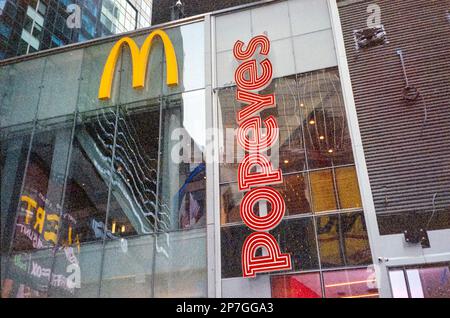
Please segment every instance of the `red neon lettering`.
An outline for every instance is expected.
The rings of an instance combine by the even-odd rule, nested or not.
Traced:
[[[251,186],[260,185],[264,185],[277,184],[282,182],[282,176],[281,169],[274,170],[270,161],[263,154],[259,153],[255,153],[251,154],[247,154],[239,165],[238,170],[238,181],[239,191],[248,190]],[[252,167],[259,166],[262,171],[255,172],[251,172]]]
[[[242,219],[247,226],[256,231],[269,231],[278,225],[281,221],[285,213],[285,203],[283,198],[275,189],[268,187],[260,187],[247,192],[242,201],[240,207],[240,214]],[[265,199],[271,206],[271,211],[266,216],[256,216],[253,209],[256,203]]]
[[[255,232],[248,236],[244,243],[242,251],[242,265],[243,277],[255,277],[256,273],[261,272],[268,272],[273,271],[288,270],[292,269],[291,259],[289,254],[282,254],[276,240],[271,234],[264,232]],[[265,248],[268,254],[259,257],[255,256],[257,249],[262,247]]]
[[[265,55],[269,54],[270,48],[270,42],[267,37],[263,35],[259,35],[251,39],[246,49],[243,49],[244,44],[242,41],[238,40],[235,44],[233,48],[233,53],[235,58],[239,60],[245,60],[251,58],[255,53],[258,46],[262,47],[260,48],[260,54]]]
[[[262,70],[261,76],[258,76],[258,71],[257,64],[256,60],[250,60],[242,63],[237,69],[235,73],[235,81],[239,88],[250,91],[261,89],[263,87],[271,81],[273,71],[271,62],[267,59],[260,62]]]
[[[244,103],[248,103],[248,105],[237,113],[237,117],[236,119],[238,123],[242,122],[249,117],[257,114],[266,108],[270,108],[275,106],[275,99],[274,94],[266,95],[262,95],[251,92],[241,91],[243,90],[237,90],[236,98],[240,102]]]
[[[264,120],[265,134],[261,131],[262,121],[259,113],[265,109],[274,107],[276,102],[274,94],[262,95],[255,93],[270,83],[273,75],[272,63],[266,58],[260,64],[260,69],[255,58],[252,58],[259,48],[260,55],[268,55],[270,50],[270,41],[266,36],[260,35],[251,39],[245,49],[243,41],[237,41],[233,48],[233,53],[236,59],[242,62],[236,70],[234,77],[237,87],[236,99],[240,102],[248,104],[236,114],[236,118],[239,128],[236,136],[238,143],[247,153],[238,168],[238,186],[240,191],[250,190],[245,195],[240,206],[240,215],[245,224],[250,228],[256,231],[245,240],[242,250],[242,265],[243,277],[254,277],[257,273],[292,269],[290,254],[282,254],[277,242],[273,236],[266,232],[277,226],[281,221],[285,213],[285,203],[283,197],[274,189],[265,185],[282,183],[282,169],[274,169],[270,161],[262,152],[273,146],[279,138],[279,128],[275,117],[270,116]],[[271,206],[270,211],[267,215],[258,216],[254,212],[254,208],[259,201],[264,201]],[[261,256],[256,257],[256,251],[261,248],[266,252]],[[249,189],[254,186],[261,186],[257,188]]]
[[[279,132],[278,125],[275,117],[271,116],[264,120],[264,123],[266,127],[266,133],[267,134],[263,135],[261,127],[262,121],[259,116],[250,118],[243,122],[238,129],[237,134],[237,141],[243,149],[249,152],[259,152],[264,151],[270,148],[275,143],[278,138]],[[252,138],[249,137],[251,132]]]

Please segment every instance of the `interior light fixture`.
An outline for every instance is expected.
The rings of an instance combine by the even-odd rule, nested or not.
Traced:
[[[320,140],[324,140],[325,138],[322,134],[319,138]]]
[[[341,283],[337,283],[328,285],[325,285],[326,288],[342,286],[352,285],[357,284],[369,283],[376,282],[376,280],[374,279],[367,279],[369,280],[353,281]]]
[[[315,123],[315,119],[314,121],[313,119],[309,121],[310,126],[311,125],[314,125]]]

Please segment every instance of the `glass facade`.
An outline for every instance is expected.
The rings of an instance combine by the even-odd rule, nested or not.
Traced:
[[[325,0],[268,1],[200,16],[178,23],[157,26],[170,38],[176,58],[177,84],[168,85],[171,72],[170,49],[158,36],[150,45],[143,86],[135,85],[140,61],[130,42],[119,47],[117,62],[106,74],[111,76],[111,98],[99,99],[99,89],[106,63],[120,36],[0,63],[1,268],[1,293],[3,298],[42,297],[194,297],[315,298],[449,297],[449,220],[447,152],[447,136],[444,132],[438,143],[432,135],[447,123],[446,105],[439,104],[449,89],[442,83],[431,98],[410,112],[390,100],[392,87],[401,87],[401,72],[384,81],[390,85],[374,97],[364,72],[371,63],[371,51],[354,46],[352,5],[366,19],[368,3]],[[257,273],[253,278],[245,277],[244,247],[250,235],[258,233],[243,217],[243,202],[256,187],[239,187],[245,177],[237,172],[247,154],[239,138],[239,112],[250,104],[237,99],[243,88],[235,71],[249,58],[260,64],[267,58],[272,68],[270,80],[261,89],[248,91],[274,98],[274,104],[252,115],[262,119],[273,118],[277,124],[277,140],[263,152],[272,167],[280,170],[281,182],[267,185],[284,201],[283,214],[278,225],[267,230],[282,253],[290,254],[291,269]],[[83,1],[90,13],[82,16],[86,40],[98,31],[99,21],[88,15],[95,12],[108,34],[138,27],[140,8],[150,16],[152,8],[124,1]],[[23,29],[33,37],[48,31],[38,16],[47,17],[52,7],[36,0]],[[261,42],[242,62],[236,58],[235,43],[243,41],[243,51],[251,50],[250,41],[256,37],[269,39],[266,55]],[[270,216],[275,209],[271,200],[259,200],[249,213],[254,218]],[[405,128],[403,145],[392,137],[404,130],[389,118],[408,117],[413,124]],[[140,49],[153,29],[127,34]],[[251,257],[262,260],[272,251],[259,246]],[[384,114],[382,99],[400,108]],[[24,50],[34,46],[33,38],[25,36]],[[0,1],[0,9],[8,13],[10,0]],[[388,42],[370,49],[391,50]],[[422,152],[429,152],[429,168],[425,166]],[[414,153],[411,139],[424,146]],[[0,34],[10,34],[7,25],[0,24]],[[427,213],[407,212],[414,207]],[[257,66],[255,80],[264,69]],[[262,172],[253,166],[248,174]],[[441,4],[429,4],[436,12]],[[376,118],[384,119],[389,125],[382,125]],[[432,147],[423,150],[426,139]],[[267,125],[259,136],[266,137]],[[410,224],[426,224],[417,229]],[[349,57],[355,49],[359,56]],[[249,74],[242,81],[253,80]],[[255,131],[245,136],[255,138]]]
[[[2,228],[2,297],[145,297],[206,296],[206,221],[205,164],[202,158],[205,134],[196,127],[205,127],[205,119],[197,115],[205,112],[205,101],[202,45],[183,45],[192,37],[203,41],[203,21],[167,30],[179,58],[180,86],[170,91],[162,87],[162,70],[165,60],[161,41],[155,41],[152,49],[147,82],[156,84],[132,97],[131,70],[125,62],[130,57],[126,47],[116,70],[114,95],[110,102],[102,102],[97,99],[98,80],[101,74],[103,64],[113,43],[105,44],[1,67],[1,101]],[[193,161],[176,163],[171,160],[171,151],[178,141],[172,135],[182,128],[193,141],[192,147],[199,156]],[[197,77],[193,78],[190,69],[198,69]],[[23,85],[28,85],[29,94],[24,94]],[[197,113],[195,119],[191,114],[194,108]],[[184,60],[183,55],[196,58]]]

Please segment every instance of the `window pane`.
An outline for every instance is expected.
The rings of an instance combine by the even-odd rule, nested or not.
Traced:
[[[281,184],[270,186],[280,193],[284,199],[286,206],[285,215],[296,215],[311,212],[309,194],[309,187],[306,174],[301,174],[287,175],[283,176],[283,183]],[[220,186],[221,196],[221,224],[224,224],[238,222],[242,222],[240,214],[240,204],[246,192],[239,192],[237,183],[229,183]]]
[[[322,296],[320,277],[320,273],[309,273],[305,274],[288,275],[280,276],[275,276],[271,277],[272,298],[321,298]]]
[[[327,170],[322,170],[310,172],[311,185],[311,189],[313,202],[313,208],[315,212],[330,211],[337,210],[336,198],[335,195],[333,178],[332,169],[325,169]]]
[[[59,227],[61,216],[61,205],[66,167],[71,143],[71,134],[73,122],[72,116],[39,122],[33,138],[23,189],[20,198],[20,206],[16,223],[16,229],[13,246],[13,251],[28,251],[55,246],[57,242],[57,231]]]
[[[205,129],[205,106],[204,91],[196,91],[179,95],[174,95],[164,101],[162,116],[161,149],[158,196],[159,221],[159,230],[163,232],[180,229],[186,229],[206,226],[206,177],[205,164],[203,158],[203,150],[206,142]]]
[[[83,52],[82,50],[75,50],[70,52],[49,56],[46,63],[43,79],[43,85],[40,96],[38,118],[41,119],[62,115],[71,114],[75,111],[77,101],[77,97]]]
[[[120,67],[122,58],[119,58],[115,70],[111,93],[111,99],[102,101],[98,100],[98,92],[100,84],[100,80],[103,72],[104,65],[111,50],[115,42],[110,42],[89,47],[84,49],[82,66],[81,71],[81,78],[79,90],[78,105],[78,110],[83,111],[94,110],[110,106],[116,105],[118,101],[119,83],[120,85],[121,76]],[[131,84],[131,78],[129,82]]]
[[[341,167],[335,169],[336,179],[339,199],[340,207],[341,209],[354,208],[361,208],[362,206],[360,194],[356,172],[355,167]]]
[[[32,32],[33,20],[27,15],[26,14],[24,21],[24,26],[23,28],[30,33]]]
[[[174,47],[177,58],[179,73],[179,85],[175,86],[169,86],[165,85],[166,74],[165,57],[163,70],[164,86],[163,85],[164,95],[204,88],[205,86],[205,64],[204,29],[204,22],[198,22],[185,25],[175,28],[169,28],[166,31],[171,40]],[[134,27],[135,21],[133,21],[133,29]]]
[[[236,222],[242,222],[240,215],[240,204],[242,200],[244,193],[238,191],[238,187],[237,183],[229,183],[231,184],[222,185],[220,186],[221,200],[221,224],[231,223]]]
[[[50,283],[51,271],[53,260],[53,249],[42,249],[30,252],[22,253],[13,253],[11,256],[7,276],[2,287],[2,298],[40,298],[47,297]]]
[[[276,98],[276,108],[265,111],[261,114],[263,119],[270,115],[274,115],[278,121],[279,129],[279,160],[282,171],[286,173],[306,170],[306,162],[304,141],[303,137],[304,121],[303,107],[299,101],[299,90],[294,76],[274,80],[273,89],[270,89],[272,85],[267,89],[268,93],[274,93]]]
[[[115,238],[139,234],[148,234],[154,232],[156,205],[159,133],[160,104],[159,100],[140,105],[133,104],[126,107],[121,107],[119,114],[115,152],[113,181],[110,204],[108,226]]]
[[[263,120],[270,116],[275,116],[279,127],[279,139],[277,143],[273,145],[267,153],[275,167],[280,167],[283,173],[302,171],[306,170],[306,165],[305,150],[303,138],[303,129],[304,121],[302,109],[298,101],[298,89],[295,76],[272,80],[272,84],[259,93],[264,94],[274,94],[276,99],[276,107],[270,108],[262,111],[259,115]],[[220,177],[220,182],[236,181],[238,163],[242,161],[244,155],[244,151],[241,146],[237,144],[235,131],[238,127],[236,120],[237,113],[246,106],[236,100],[236,87],[219,90],[219,105],[220,109],[219,118],[219,126],[222,130],[223,135],[221,139],[220,158],[221,162]]]
[[[102,239],[104,234],[111,236],[111,232],[105,229],[105,222],[111,164],[112,149],[115,129],[115,113],[113,109],[106,108],[100,111],[85,113],[78,117],[71,157],[70,167],[64,204],[65,215],[61,238],[63,242],[78,245],[83,242],[98,241]]]
[[[32,29],[32,34],[35,38],[40,39],[42,32],[42,27],[38,24],[36,23],[34,26],[33,31]]]
[[[309,169],[327,167],[334,165],[353,164],[353,157],[351,143],[348,131],[346,117],[345,109],[342,96],[341,85],[337,68],[331,68],[318,71],[300,74],[298,78],[300,105],[304,104],[303,109],[305,119],[305,139],[306,143]]]
[[[151,234],[138,237],[123,238],[107,242],[105,249],[100,297],[139,298],[147,298],[152,297],[152,274],[154,251],[154,238]]]
[[[419,269],[419,273],[422,284],[424,297],[427,298],[450,298],[450,266],[448,265],[440,266],[427,268],[423,268]]]
[[[65,246],[60,248],[56,253],[53,263],[52,278],[49,290],[49,297],[60,298],[72,298],[97,297],[98,293],[98,282],[100,274],[101,249],[102,245],[100,242],[96,244],[84,245],[80,248],[79,246]],[[76,286],[78,278],[80,285]]]
[[[15,216],[20,198],[20,193],[26,166],[27,157],[30,144],[30,138],[32,129],[32,125],[27,124],[8,129],[4,129],[0,131],[0,149],[1,197],[1,251],[2,255],[7,255],[10,246],[12,233],[14,226]],[[2,280],[5,271],[1,270]],[[2,257],[2,261],[7,258]]]
[[[271,186],[278,191],[283,197],[286,205],[286,215],[294,215],[311,212],[310,201],[308,177],[307,173],[299,173],[301,174],[284,175],[282,184],[275,185]]]
[[[57,244],[57,233],[61,220],[61,206],[65,173],[71,141],[73,118],[69,117],[39,122],[33,138],[24,184],[20,197],[20,204],[17,214],[16,223],[11,226],[16,229],[12,244],[12,252],[7,269],[6,280],[12,279],[8,288],[12,288],[12,297],[42,297],[47,295],[49,286],[53,282],[52,269],[54,260],[52,248]]]
[[[372,263],[372,259],[368,239],[367,230],[365,224],[364,217],[362,212],[350,213],[321,216],[317,218],[317,227],[319,244],[320,256],[323,268],[328,268],[332,267],[358,265],[367,265]]]
[[[367,268],[350,270],[334,271],[324,272],[323,276],[325,288],[325,298],[376,298],[379,296],[374,272],[372,267]]]
[[[195,229],[187,231],[181,231],[159,234],[155,246],[156,249],[155,256],[156,257],[154,282],[155,288],[155,297],[205,297],[207,296],[206,231],[205,229]]]
[[[300,218],[302,219],[285,220],[272,231],[270,232],[276,239],[283,253],[290,253],[294,271],[316,269],[318,268],[318,258],[312,218]],[[222,270],[222,278],[237,277],[242,277],[241,262],[242,246],[245,240],[253,231],[243,225],[241,226],[232,226],[222,227],[221,232]]]
[[[0,126],[3,127],[32,121],[35,117],[38,101],[43,69],[44,69],[44,58],[41,58],[5,66],[0,68],[0,101]]]

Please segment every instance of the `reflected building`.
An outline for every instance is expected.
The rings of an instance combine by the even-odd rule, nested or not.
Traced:
[[[172,44],[176,58],[178,85],[167,85],[167,74],[173,64],[160,37],[150,46],[144,87],[133,88],[132,42],[119,48],[116,66],[110,68],[111,98],[99,100],[99,88],[106,61],[121,35],[0,62],[1,265],[2,297],[291,297],[316,298],[450,297],[450,194],[448,114],[448,50],[435,43],[448,35],[450,29],[444,17],[447,2],[420,1],[432,17],[440,17],[435,31],[439,36],[430,36],[428,28],[416,34],[418,43],[425,43],[414,50],[409,48],[416,44],[408,30],[415,27],[414,18],[403,21],[406,28],[394,29],[398,2],[379,0],[386,26],[365,30],[368,1],[291,0],[261,2],[193,16],[218,2],[192,2],[170,20],[193,17],[160,25]],[[270,230],[283,253],[289,253],[292,263],[291,270],[260,273],[253,280],[242,276],[242,251],[244,242],[254,231],[241,220],[241,203],[248,192],[239,190],[238,169],[245,153],[236,140],[237,114],[245,105],[238,101],[234,73],[240,63],[233,57],[233,47],[238,39],[246,43],[254,36],[265,34],[271,43],[267,57],[273,67],[273,79],[259,93],[275,95],[276,106],[258,112],[263,120],[273,115],[280,131],[276,144],[264,153],[282,173],[282,183],[270,185],[285,201],[285,213],[278,226]],[[404,88],[404,74],[396,49],[404,43],[407,69],[411,86]],[[152,29],[138,30],[127,35],[141,48]],[[255,215],[262,217],[272,208],[263,199],[252,208]],[[260,247],[253,256],[262,257],[266,251]],[[222,6],[243,4],[225,0]],[[373,34],[384,34],[372,43]],[[424,14],[420,7],[410,14]],[[11,1],[0,1],[4,9]],[[103,13],[111,20],[115,14]]]
[[[152,9],[152,0],[146,0],[25,0],[17,1],[3,0],[0,3],[0,59],[10,58],[16,56],[32,53],[38,51],[93,39],[143,28],[151,25]]]

